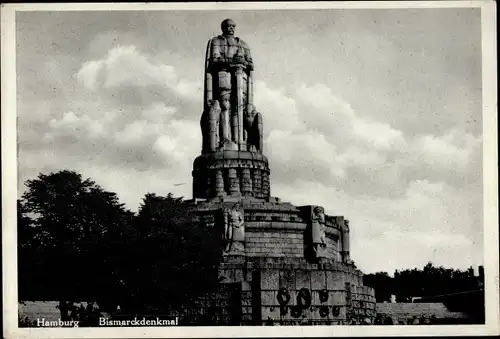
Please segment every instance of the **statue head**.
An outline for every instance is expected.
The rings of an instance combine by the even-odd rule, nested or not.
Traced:
[[[248,105],[247,103],[247,111],[246,109],[247,114],[250,114],[255,112],[255,106],[253,104],[249,103]]]
[[[236,24],[235,23],[232,19],[225,19],[221,24],[221,28],[223,35],[231,36],[234,35],[235,31]]]
[[[314,215],[322,221],[326,220],[325,219],[324,212],[322,208],[318,206],[316,206],[313,210]]]

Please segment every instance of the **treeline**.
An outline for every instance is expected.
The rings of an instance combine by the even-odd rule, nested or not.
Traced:
[[[18,201],[18,300],[92,301],[98,303],[102,311],[114,311],[118,304],[124,312],[136,313],[141,312],[161,312],[162,308],[180,305],[196,295],[207,292],[218,283],[217,266],[220,260],[218,240],[205,228],[192,221],[183,198],[174,197],[170,193],[165,196],[146,194],[137,213],[133,213],[120,203],[116,194],[105,190],[90,179],[84,179],[76,172],[64,170],[46,175],[41,173],[36,179],[26,181],[27,190]]]
[[[482,267],[480,267],[479,276],[475,276],[472,268],[465,270],[461,270],[434,266],[430,262],[422,269],[408,269],[400,271],[396,270],[393,277],[389,276],[387,272],[378,272],[374,274],[368,274],[364,276],[364,284],[375,289],[377,302],[381,302],[390,301],[392,295],[396,295],[396,302],[411,302],[413,297],[429,297],[467,291],[476,290],[482,287],[483,279]]]

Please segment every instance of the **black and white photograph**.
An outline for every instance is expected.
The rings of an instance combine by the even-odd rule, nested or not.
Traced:
[[[302,336],[401,335],[499,334],[497,97],[496,92],[496,5],[491,1],[387,2],[350,2],[158,4],[10,4],[2,6],[2,225],[4,317],[5,338],[24,338],[248,336]]]

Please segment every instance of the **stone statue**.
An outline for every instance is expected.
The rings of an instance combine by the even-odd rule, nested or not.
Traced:
[[[324,255],[324,251],[327,245],[326,241],[325,226],[325,217],[324,212],[322,208],[318,206],[313,208],[312,225],[312,240],[313,250],[316,258],[323,257]]]
[[[228,253],[231,252],[244,252],[243,244],[245,240],[244,224],[244,220],[243,211],[240,204],[236,203],[232,208],[225,211],[224,216],[225,222],[224,233],[224,237],[226,244],[224,252]]]
[[[214,152],[220,149],[239,150],[248,150],[250,144],[257,150],[261,150],[259,139],[262,134],[262,119],[253,106],[253,72],[254,66],[249,47],[244,41],[234,35],[236,25],[232,19],[226,19],[221,24],[222,34],[209,40],[207,45],[205,69],[204,117],[201,122],[203,134],[203,153]],[[218,107],[213,108],[215,101],[219,102]],[[250,143],[248,138],[253,139]],[[253,111],[248,111],[249,107]],[[215,150],[213,146],[215,142]]]

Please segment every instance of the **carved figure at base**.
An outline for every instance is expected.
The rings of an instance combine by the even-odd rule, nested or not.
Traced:
[[[243,244],[245,239],[243,210],[240,204],[236,203],[231,209],[225,210],[224,215],[225,226],[224,229],[224,237],[226,244],[224,252],[226,253],[233,252],[241,252],[245,250]]]
[[[312,225],[312,245],[315,257],[317,258],[324,257],[327,244],[326,240],[325,225],[325,217],[324,212],[322,208],[318,206],[313,208]]]

